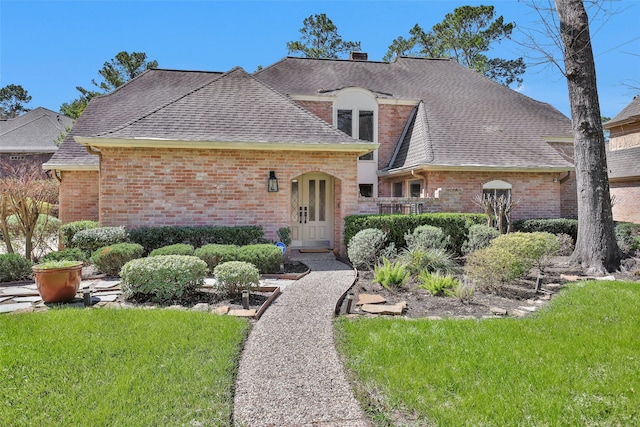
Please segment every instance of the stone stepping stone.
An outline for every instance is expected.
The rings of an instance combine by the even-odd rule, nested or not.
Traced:
[[[514,309],[510,311],[509,314],[514,317],[523,317],[527,315],[528,313],[529,312],[518,309]]]
[[[561,280],[570,281],[577,281],[581,279],[582,278],[576,275],[569,275],[561,274],[560,277]]]
[[[524,310],[530,312],[534,312],[538,310],[538,307],[532,306],[519,306],[518,309],[520,310]]]
[[[101,281],[97,283],[94,287],[96,289],[110,289],[115,287],[119,285],[121,281],[114,280],[110,281],[102,280]]]
[[[24,302],[34,303],[35,302],[41,301],[43,299],[39,296],[24,296],[22,297],[17,297],[13,298],[13,301],[17,303]]]
[[[39,295],[37,289],[30,289],[26,287],[11,287],[9,288],[0,289],[0,294],[4,296],[32,296]]]
[[[396,305],[367,304],[366,304],[362,305],[362,310],[368,313],[374,314],[387,315],[401,315],[404,309],[403,305],[398,304]]]
[[[506,316],[507,314],[508,313],[506,309],[498,307],[490,307],[490,311],[495,315],[502,316]]]
[[[121,295],[123,293],[119,290],[107,290],[105,291],[97,290],[92,293],[95,296],[117,295]]]
[[[230,308],[230,307],[225,305],[225,306],[218,307],[213,310],[214,313],[221,315],[225,315],[229,312]]]
[[[229,310],[228,315],[240,317],[254,317],[256,313],[255,309],[244,310],[246,309],[235,309],[233,310]]]
[[[92,303],[94,299],[96,299],[100,302],[112,302],[116,301],[119,295],[115,294],[106,295],[104,294],[94,294],[92,297]]]
[[[0,303],[4,302],[5,301],[9,300],[13,298],[12,296],[2,296],[4,297],[0,297]]]
[[[32,304],[29,302],[24,302],[22,303],[4,304],[0,304],[0,313],[7,313],[23,309],[32,307]]]
[[[376,304],[382,304],[386,303],[386,299],[383,296],[374,294],[359,294],[358,296],[358,300],[355,305]]]
[[[205,278],[203,287],[208,288],[214,287],[216,284],[216,280],[213,278]]]

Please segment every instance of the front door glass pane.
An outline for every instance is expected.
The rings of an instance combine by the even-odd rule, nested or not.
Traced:
[[[326,219],[326,180],[319,180],[319,221],[325,221]]]
[[[316,215],[315,216],[316,210],[316,180],[309,180],[309,221],[315,221]]]
[[[291,219],[294,223],[299,221],[298,213],[299,209],[299,201],[298,184],[297,180],[291,182]]]

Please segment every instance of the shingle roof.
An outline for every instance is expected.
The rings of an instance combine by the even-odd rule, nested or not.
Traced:
[[[611,151],[607,150],[607,164],[609,172],[608,175],[610,179],[631,178],[636,178],[640,177],[640,146]]]
[[[57,152],[44,166],[51,168],[70,166],[82,166],[97,167],[99,160],[97,156],[88,154],[85,147],[75,142],[73,136],[85,136],[94,135],[111,130],[153,111],[177,99],[209,82],[218,78],[223,73],[215,72],[181,71],[157,69],[148,70],[111,93],[103,96],[94,97],[67,136]]]
[[[351,144],[364,143],[346,135],[299,106],[283,95],[274,91],[239,67],[234,69],[196,89],[182,97],[126,125],[95,135],[99,137],[124,139],[131,138],[148,138],[182,141],[217,142],[244,142],[314,144]]]
[[[286,58],[256,73],[256,77],[280,92],[290,95],[316,95],[346,87],[362,87],[374,92],[401,99],[419,99],[424,103],[424,114],[415,116],[420,126],[412,125],[413,133],[402,141],[410,146],[400,148],[391,169],[421,165],[465,166],[524,168],[560,168],[570,169],[574,166],[545,142],[544,137],[572,137],[570,120],[549,104],[541,103],[486,78],[449,60],[441,60],[400,57],[392,63],[339,60],[319,60],[300,58]],[[415,156],[420,150],[413,145],[430,148],[419,158]]]
[[[604,129],[609,129],[618,125],[625,123],[625,122],[640,121],[640,96],[638,96],[617,115],[609,121],[603,124]]]
[[[35,109],[15,118],[4,120],[0,120],[0,152],[9,152],[14,153],[25,152],[54,153],[58,148],[53,141],[67,128],[72,126],[72,119],[63,115],[41,107]]]

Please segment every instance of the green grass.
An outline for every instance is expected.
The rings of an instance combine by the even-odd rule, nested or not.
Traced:
[[[234,382],[241,348],[248,333],[248,322],[229,316],[214,316],[210,314],[167,310],[54,309],[43,313],[0,316],[0,426],[166,426],[191,425],[192,420],[203,426],[222,426],[231,424]]]
[[[595,426],[640,425],[640,284],[619,282],[588,282],[572,286],[557,297],[543,310],[525,319],[411,321],[387,319],[340,319],[336,324],[339,348],[354,379],[359,397],[379,425],[405,424],[396,418],[403,413],[406,424],[449,426]]]

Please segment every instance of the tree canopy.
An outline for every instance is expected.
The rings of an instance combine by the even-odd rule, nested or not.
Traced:
[[[328,58],[335,59],[339,57],[338,54],[354,51],[359,51],[361,47],[360,42],[344,41],[337,31],[337,27],[333,23],[325,14],[315,14],[304,19],[303,26],[300,30],[301,36],[301,40],[287,42],[287,47],[289,54],[299,53],[308,58]]]
[[[75,87],[81,93],[76,99],[68,103],[63,103],[59,110],[64,114],[76,120],[82,113],[91,99],[95,96],[108,93],[147,70],[158,67],[158,62],[154,60],[148,61],[146,53],[140,52],[134,52],[130,53],[122,51],[109,61],[105,62],[102,69],[97,70],[103,80],[99,82],[92,78],[92,84],[97,87],[100,91],[90,90],[86,89],[80,86]]]
[[[505,23],[502,16],[495,18],[494,6],[461,6],[445,16],[443,21],[433,26],[430,31],[426,31],[417,24],[409,31],[410,38],[398,37],[392,42],[387,53],[383,59],[387,61],[396,55],[409,55],[425,57],[447,57],[496,81],[507,86],[515,82],[520,85],[523,81],[521,77],[527,68],[522,57],[512,60],[497,58],[489,58],[486,54],[494,43],[498,43],[505,39],[509,39],[515,27],[515,23]]]
[[[5,119],[18,117],[22,113],[30,111],[30,109],[25,107],[25,104],[28,104],[32,98],[22,86],[13,84],[10,84],[0,89],[0,117]]]

